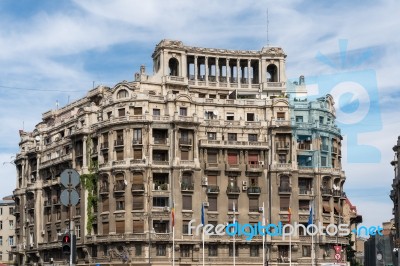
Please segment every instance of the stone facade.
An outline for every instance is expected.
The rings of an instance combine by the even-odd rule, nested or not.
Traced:
[[[78,253],[78,264],[105,263],[112,265],[172,265],[172,248],[175,252],[176,265],[197,265],[202,263],[202,249],[201,236],[187,234],[189,220],[195,219],[197,224],[201,223],[201,204],[205,204],[205,221],[211,224],[222,224],[236,220],[241,223],[256,223],[262,220],[262,207],[264,203],[267,222],[271,223],[288,222],[291,208],[291,221],[307,224],[310,204],[314,206],[314,222],[326,224],[339,222],[345,197],[343,190],[345,176],[341,168],[341,136],[336,124],[332,97],[328,95],[313,101],[307,100],[303,77],[296,83],[287,83],[285,71],[285,54],[281,48],[265,47],[258,51],[243,51],[189,47],[178,41],[163,40],[156,47],[152,56],[154,62],[153,75],[148,75],[143,66],[132,82],[123,81],[112,88],[101,86],[89,91],[85,97],[60,109],[46,112],[33,132],[21,132],[20,152],[15,161],[17,168],[17,187],[14,193],[16,204],[17,243],[14,250],[21,265],[45,264],[65,261],[60,251],[61,243],[59,237],[69,226],[68,209],[60,204],[60,173],[66,168],[74,168],[81,174],[95,173],[97,178],[94,201],[88,205],[89,191],[82,187],[78,189],[82,200],[70,212],[76,226]],[[232,238],[225,236],[208,236],[205,240],[206,262],[225,266],[232,262]],[[262,239],[258,236],[248,242],[241,236],[236,238],[236,265],[262,264]],[[266,237],[266,256],[270,266],[288,262],[289,242],[281,237]],[[334,262],[332,244],[348,244],[347,238],[318,236],[315,240],[316,263]],[[292,238],[292,261],[300,265],[311,265],[311,237],[296,236]],[[175,246],[172,247],[171,206],[175,209]]]
[[[11,252],[11,247],[15,246],[15,225],[14,206],[14,202],[11,196],[3,198],[0,202],[0,263],[9,264],[13,264],[14,260],[14,256]]]

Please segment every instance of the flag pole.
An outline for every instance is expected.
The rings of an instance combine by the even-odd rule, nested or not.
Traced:
[[[174,231],[175,223],[175,208],[174,203],[173,201],[172,212],[172,228],[173,244],[173,248],[172,246],[173,251],[172,256],[173,254],[173,264],[171,265],[175,266],[175,229]]]
[[[314,233],[313,231],[311,238],[311,256],[312,266],[316,265],[315,264],[315,257],[314,240]],[[309,224],[313,224],[314,223],[313,214],[314,200],[314,196],[312,199],[310,211]]]
[[[202,261],[202,265],[204,266],[205,264],[205,251],[204,234],[204,228],[205,224],[204,213],[204,203],[202,202],[201,214],[202,230],[202,258],[203,256]]]
[[[289,265],[291,266],[292,264],[292,255],[291,240],[291,235],[292,235],[290,232],[289,237]],[[289,206],[289,225],[291,225],[291,209]]]
[[[265,232],[266,234],[265,229],[263,229],[263,240],[262,238],[263,243],[262,248],[263,254],[262,259],[263,257],[262,265],[264,266],[265,264]],[[265,227],[265,214],[264,203],[263,201],[263,205],[262,222],[263,228],[265,228],[264,225]]]
[[[233,236],[233,266],[237,265],[236,264],[235,255],[236,257],[235,251],[236,253],[235,246],[235,233]],[[234,225],[236,223],[235,214],[235,203],[233,200],[233,221]]]

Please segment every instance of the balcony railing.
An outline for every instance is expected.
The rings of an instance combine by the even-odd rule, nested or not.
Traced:
[[[142,143],[142,138],[134,138],[132,141],[132,145],[141,145]]]
[[[332,194],[332,189],[328,188],[321,188],[321,192],[322,196],[332,196],[333,192]]]
[[[257,186],[250,186],[252,187],[248,187],[247,190],[247,194],[250,195],[259,195],[261,192],[261,188]]]
[[[339,190],[333,190],[333,197],[341,197],[342,196],[342,192]]]
[[[305,188],[299,188],[299,195],[311,195],[312,192],[311,189]]]
[[[144,184],[132,184],[132,186],[131,191],[134,192],[144,192],[145,189]]]
[[[292,188],[287,186],[279,186],[278,190],[279,194],[290,194],[292,192]]]
[[[154,144],[167,144],[167,138],[154,138]]]
[[[181,190],[184,191],[193,191],[194,189],[194,184],[192,183],[182,183],[181,186]]]
[[[220,190],[219,191],[219,186],[214,185],[210,185],[208,186],[207,187],[207,193],[210,194],[218,194]]]
[[[311,144],[309,143],[298,143],[298,149],[301,150],[311,150]]]
[[[153,164],[158,165],[169,165],[169,160],[153,160]]]
[[[329,146],[324,144],[321,145],[321,150],[324,151],[329,151]]]
[[[123,192],[125,191],[125,187],[126,187],[125,183],[121,183],[123,182],[119,183],[115,183],[114,186],[114,192]]]
[[[290,146],[289,142],[276,142],[276,149],[281,149],[279,150],[283,149],[285,150],[290,148]]]
[[[101,187],[100,185],[99,192],[101,194],[108,194],[109,192],[109,186],[107,185],[102,185]]]
[[[165,191],[169,190],[169,184],[167,183],[161,183],[157,184],[153,184],[153,190],[158,190],[158,191],[162,190]]]
[[[179,141],[179,145],[191,146],[192,144],[192,139],[180,138]]]
[[[114,147],[121,147],[122,146],[123,148],[124,144],[124,140],[122,139],[117,139],[119,140],[115,140],[114,143]]]
[[[240,194],[240,188],[237,186],[228,186],[227,189],[226,193],[229,194]]]
[[[103,142],[105,143],[101,143],[100,148],[100,150],[105,150],[109,149],[109,143],[107,142]]]

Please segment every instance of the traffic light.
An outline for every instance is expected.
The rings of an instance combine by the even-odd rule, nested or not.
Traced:
[[[66,255],[69,255],[71,252],[71,235],[69,233],[65,233],[62,238],[62,253]]]

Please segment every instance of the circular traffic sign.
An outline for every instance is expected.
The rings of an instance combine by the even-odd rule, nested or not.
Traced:
[[[66,189],[62,191],[60,197],[61,203],[65,206],[69,206],[70,203],[71,205],[72,206],[76,206],[79,201],[79,196],[78,192],[74,189]]]
[[[65,169],[61,174],[60,178],[61,184],[65,187],[70,187],[68,186],[76,187],[80,182],[80,176],[76,170],[72,169]]]
[[[337,261],[341,260],[341,254],[337,253],[338,254],[334,254],[336,255],[334,256]]]

